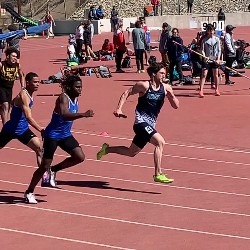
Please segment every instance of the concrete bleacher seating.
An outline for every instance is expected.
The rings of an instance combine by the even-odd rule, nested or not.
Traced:
[[[197,28],[201,28],[201,23],[205,21],[209,22],[213,21],[217,21],[217,14],[210,15],[206,14],[205,15],[197,14],[191,15],[176,15],[160,16],[156,16],[146,17],[146,23],[150,30],[156,29],[159,30],[163,22],[169,23],[172,27],[176,27],[182,29]],[[66,34],[75,33],[76,28],[79,24],[81,20],[67,20],[63,21],[56,21],[56,25],[54,28],[54,32],[56,35],[61,34]],[[240,13],[231,13],[227,16],[225,25],[230,24],[238,26],[249,26],[250,24],[249,12],[242,12]],[[103,19],[101,20],[93,20],[95,30],[95,34],[99,34],[105,32],[111,32],[111,26],[110,19]],[[138,17],[131,17],[129,18],[123,18],[123,22],[124,32],[128,27],[130,30],[130,23],[135,23]]]

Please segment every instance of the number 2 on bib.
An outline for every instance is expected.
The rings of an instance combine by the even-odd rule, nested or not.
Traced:
[[[150,134],[154,131],[152,127],[150,126],[146,126],[145,129],[146,130],[148,134]]]

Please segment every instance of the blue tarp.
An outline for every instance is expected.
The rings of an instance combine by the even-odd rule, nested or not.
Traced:
[[[41,33],[45,30],[48,30],[50,28],[50,24],[48,23],[47,23],[37,26],[30,27],[26,29],[27,35],[33,35]],[[18,30],[16,31],[9,32],[2,34],[0,34],[0,40],[7,40],[5,39],[10,38],[18,35],[19,36],[24,36],[25,34],[24,30]]]
[[[35,26],[34,26],[27,28],[27,34],[32,35],[38,34],[43,32],[44,30],[48,30],[50,27],[50,23],[46,23],[41,25]]]

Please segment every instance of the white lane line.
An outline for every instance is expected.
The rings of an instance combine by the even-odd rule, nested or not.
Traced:
[[[234,238],[246,240],[250,240],[250,237],[235,235],[219,233],[205,231],[189,229],[176,227],[167,226],[155,224],[132,221],[114,218],[100,216],[85,214],[71,212],[59,210],[44,208],[36,207],[32,206],[18,205],[19,207],[23,207],[31,209],[56,213],[71,215],[94,219],[101,220],[116,222],[134,225],[146,227],[157,228],[170,230],[186,232],[199,234],[210,235],[220,237]]]
[[[111,196],[98,194],[82,192],[80,191],[76,191],[64,189],[56,189],[37,186],[36,188],[48,189],[50,191],[58,191],[67,193],[71,193],[81,195],[91,196],[101,198],[115,200],[130,202],[134,203],[138,203],[156,206],[170,207],[173,208],[189,210],[194,211],[204,212],[208,213],[223,214],[233,216],[231,215],[235,216],[250,217],[250,214],[239,213],[224,211],[208,209],[192,207],[170,204],[155,202],[141,200],[133,199],[118,197]],[[14,182],[10,181],[0,180],[0,182],[5,183],[19,185],[23,186],[27,186],[27,184],[23,183]],[[0,204],[5,204],[4,202],[0,202]],[[17,205],[19,204],[15,204],[13,205]]]
[[[250,163],[234,162],[230,161],[218,160],[202,158],[191,157],[175,155],[165,154],[162,155],[165,157],[167,157],[176,158],[189,160],[202,161],[212,162],[226,164],[241,165],[246,166],[250,166]],[[100,148],[100,146],[95,145],[83,144],[79,144],[82,146],[97,148]],[[152,155],[155,153],[141,151],[140,154],[145,154]]]
[[[231,176],[221,175],[217,174],[200,172],[183,170],[167,168],[162,168],[163,170],[177,172],[189,174],[193,174],[209,176],[224,178],[228,178],[235,179],[250,181],[250,178],[245,177]],[[117,162],[109,161],[101,160],[103,161],[94,160],[96,159],[87,158],[86,161],[102,162],[105,163],[119,165],[148,169],[154,169],[154,167],[142,165],[126,163]],[[193,161],[194,160],[212,161],[218,163],[230,164],[237,165],[250,166],[250,164],[248,163],[230,162],[222,161],[218,161],[206,159],[192,158]],[[5,147],[5,149],[20,151],[32,153],[34,153],[34,152],[28,149],[24,149],[8,147]],[[188,160],[192,160],[188,157],[179,156],[167,155],[163,155],[166,156],[177,158],[188,158]],[[63,157],[67,157],[67,155],[55,154],[55,156]],[[86,146],[96,147],[98,146],[88,145]],[[152,153],[142,152],[142,153],[146,154],[150,154]],[[83,145],[85,144],[81,144],[79,145]]]
[[[57,49],[61,48],[61,45],[54,45],[53,43],[53,45],[46,47],[41,47],[27,48],[21,49],[22,52],[27,52],[41,50],[48,50],[55,49],[59,48]]]
[[[226,152],[239,153],[250,154],[250,151],[248,150],[241,150],[229,149],[213,147],[206,146],[190,145],[182,143],[170,143],[166,142],[165,145],[180,147],[192,148],[199,149],[210,150]],[[102,135],[98,134],[85,132],[79,131],[74,130],[73,133],[78,134],[87,135],[92,136],[103,137]],[[113,136],[108,135],[104,137],[114,139],[131,141],[133,140],[131,138],[127,138],[123,137]]]
[[[69,171],[61,171],[59,172],[73,175],[85,176],[89,177],[96,178],[111,180],[123,182],[135,183],[138,184],[155,186],[159,186],[165,189],[168,188],[180,189],[187,190],[195,191],[200,192],[205,192],[218,194],[235,196],[250,197],[250,194],[237,193],[233,192],[229,192],[213,190],[204,189],[187,187],[183,186],[177,186],[170,184],[171,185],[166,185],[158,183],[153,183],[141,181],[132,180],[117,178],[112,177],[95,175],[89,174],[78,173]],[[0,161],[0,163],[10,165],[36,169],[36,167],[22,164],[7,162]]]
[[[217,174],[207,173],[192,171],[182,170],[167,168],[161,168],[164,170],[168,171],[184,173],[188,174],[192,174],[201,175],[217,177],[221,178],[225,178],[236,179],[250,181],[250,178],[245,177],[231,176]],[[109,164],[113,164],[118,165],[127,166],[141,168],[146,169],[144,168],[150,169],[154,169],[154,167],[147,166],[143,165],[132,164],[126,163],[117,162],[109,161],[102,160],[101,162]],[[86,161],[89,161],[100,162],[100,161],[93,159],[86,159]]]
[[[0,227],[0,230],[5,231],[11,232],[13,233],[17,233],[34,236],[46,238],[57,240],[61,240],[75,243],[79,243],[88,245],[92,245],[100,247],[111,248],[111,249],[128,250],[135,250],[135,249],[119,247],[111,245],[101,244],[98,243],[74,239],[61,237],[48,235],[37,233],[25,231],[13,229]]]

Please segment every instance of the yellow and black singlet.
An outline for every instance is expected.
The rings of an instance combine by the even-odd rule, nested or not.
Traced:
[[[2,66],[0,69],[0,87],[9,88],[9,89],[13,88],[14,82],[16,79],[18,73],[19,67],[19,63],[9,64],[5,61],[2,61]]]

